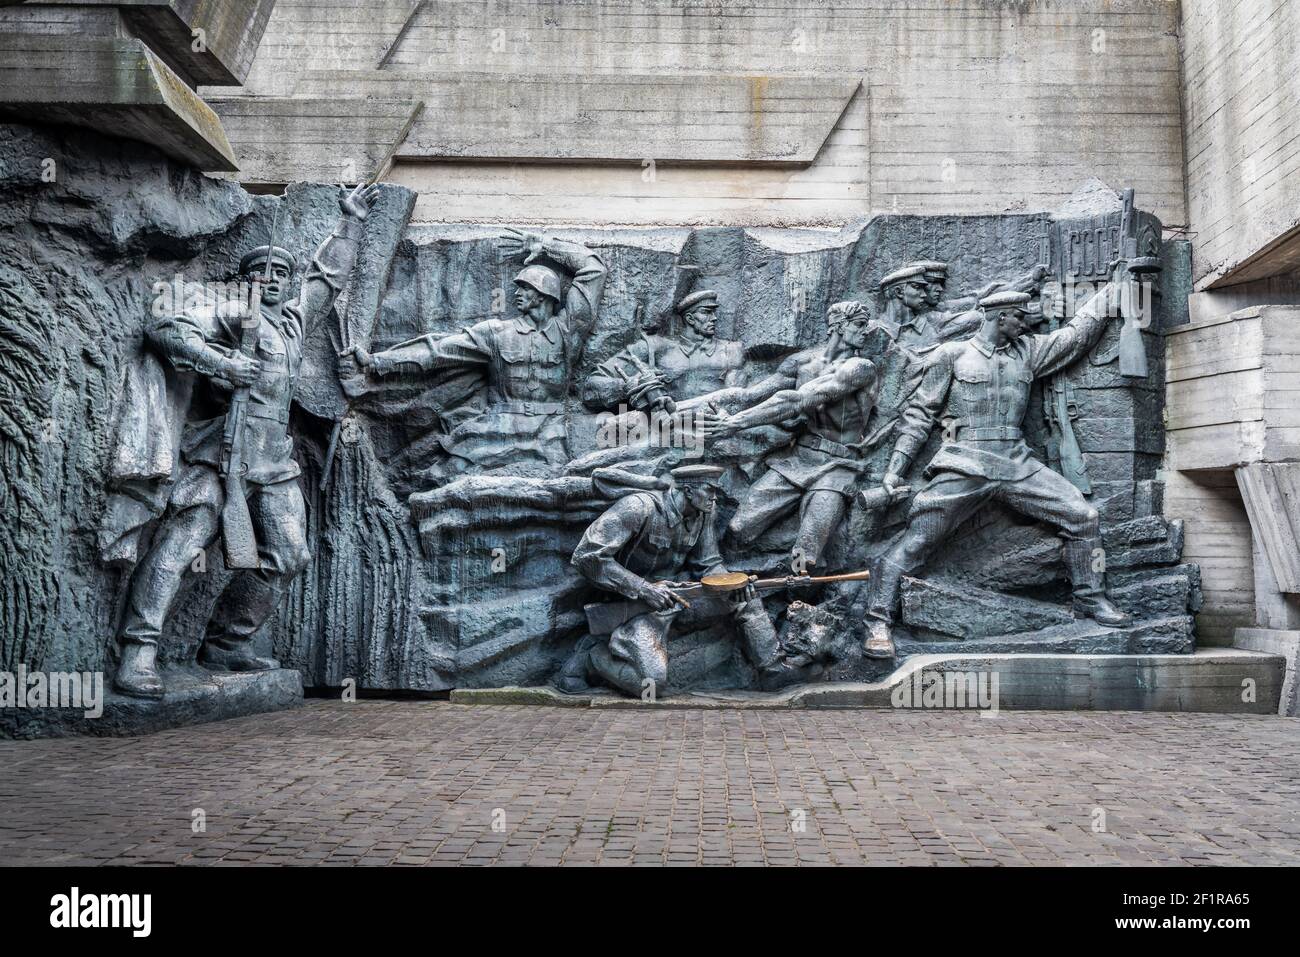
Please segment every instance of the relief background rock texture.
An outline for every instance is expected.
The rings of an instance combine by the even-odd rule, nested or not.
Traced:
[[[382,348],[426,332],[451,332],[506,305],[518,262],[499,260],[496,227],[408,225],[415,194],[387,186],[371,218],[353,277],[331,317],[309,340],[294,420],[315,558],[260,641],[310,686],[432,690],[542,683],[554,672],[584,629],[582,605],[599,597],[567,563],[579,534],[602,507],[582,466],[562,479],[502,483],[491,476],[445,476],[440,433],[467,410],[450,408],[446,386],[395,384],[349,404],[338,389],[333,356],[340,341]],[[242,252],[267,240],[277,200],[189,171],[147,148],[85,133],[0,125],[0,510],[5,515],[0,550],[0,637],[5,668],[111,670],[124,573],[99,563],[96,542],[120,379],[139,343],[155,280],[230,279]],[[1144,619],[1114,633],[1071,623],[1060,603],[1068,595],[1053,536],[995,507],[969,521],[905,594],[899,649],[1190,650],[1200,582],[1196,566],[1180,564],[1181,524],[1162,519],[1163,367],[1160,326],[1183,320],[1173,305],[1187,271],[1185,244],[1164,246],[1160,316],[1145,337],[1152,375],[1145,382],[1127,384],[1103,357],[1119,333],[1113,323],[1092,356],[1069,371],[1081,414],[1075,425],[1089,468],[1119,598]],[[1057,254],[1050,213],[982,216],[879,216],[832,230],[701,228],[559,230],[594,247],[610,269],[600,313],[575,381],[631,340],[635,308],[664,317],[686,291],[711,287],[721,294],[719,335],[744,342],[757,377],[795,349],[824,341],[824,309],[839,298],[874,300],[878,278],[909,259],[934,258],[950,262],[949,295],[967,294],[992,279],[1010,278]],[[670,688],[752,686],[754,676],[729,634],[717,628],[672,638]],[[205,620],[225,579],[218,546],[181,599],[161,649],[167,662],[192,662]],[[337,219],[337,186],[293,185],[286,193],[279,240],[305,260]],[[906,515],[898,505],[882,519],[853,510],[825,562],[831,571],[861,567],[884,549]],[[730,467],[720,520],[728,519],[774,439],[768,433],[720,444],[715,454]],[[788,527],[765,536],[756,555],[726,556],[735,569],[773,571],[789,549]],[[574,457],[595,451],[600,421],[574,394],[568,434]],[[1076,194],[1070,217],[1119,215],[1115,193],[1093,187]],[[870,678],[879,670],[850,648],[827,678]],[[1032,446],[1046,455],[1048,431],[1037,397],[1025,419]],[[322,489],[321,468],[335,423],[340,437],[331,476]],[[852,594],[797,595],[844,611]],[[54,182],[41,179],[46,158],[54,160]],[[794,595],[769,598],[774,614]]]

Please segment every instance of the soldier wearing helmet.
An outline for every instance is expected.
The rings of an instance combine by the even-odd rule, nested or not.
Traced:
[[[484,319],[453,335],[426,335],[373,355],[356,346],[343,355],[340,370],[352,395],[366,388],[361,372],[377,377],[424,372],[445,380],[468,370],[477,372],[488,396],[483,412],[459,424],[449,433],[445,447],[461,467],[477,473],[550,474],[569,461],[564,408],[572,374],[595,322],[607,269],[591,250],[579,243],[510,231],[501,243],[506,255],[524,255],[525,267],[515,276],[513,301],[518,313],[515,317]],[[569,273],[568,292],[555,266]]]

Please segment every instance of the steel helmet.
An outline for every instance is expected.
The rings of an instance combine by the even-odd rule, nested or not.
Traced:
[[[559,275],[552,269],[543,265],[534,264],[526,267],[515,276],[514,283],[528,286],[560,303],[562,297],[562,282]]]

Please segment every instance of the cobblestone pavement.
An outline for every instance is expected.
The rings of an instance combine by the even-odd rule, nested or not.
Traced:
[[[71,739],[0,743],[0,863],[651,864],[1300,864],[1300,720],[1265,717],[1121,713],[1005,713],[991,719],[969,712],[875,711],[655,711],[459,705],[444,702],[316,700],[298,710],[125,739]],[[207,830],[194,833],[200,808]]]

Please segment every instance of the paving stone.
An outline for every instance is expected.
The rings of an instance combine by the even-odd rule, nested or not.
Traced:
[[[389,865],[753,865],[898,864],[934,866],[1299,864],[1300,860],[1300,719],[1269,716],[1134,712],[1002,712],[995,721],[961,711],[809,710],[606,710],[368,700],[354,703],[314,700],[299,709],[124,739],[68,738],[0,743],[0,864]],[[209,830],[192,833],[192,810],[205,810]],[[492,829],[499,808],[506,829]]]

